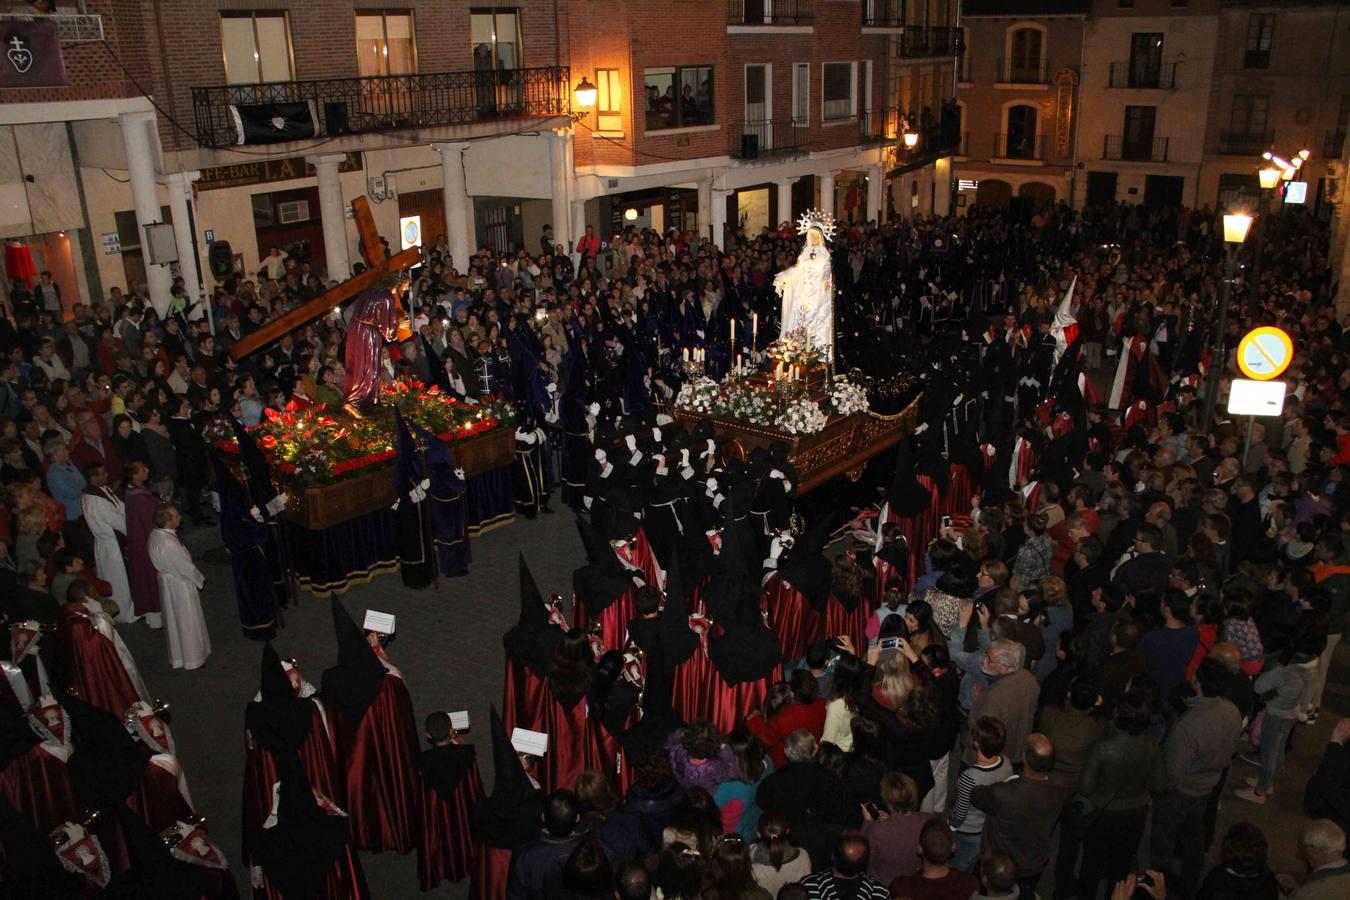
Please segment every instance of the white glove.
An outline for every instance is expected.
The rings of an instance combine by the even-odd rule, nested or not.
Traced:
[[[654,427],[652,430],[652,438],[654,442],[660,443],[662,440],[662,433],[660,427]]]
[[[607,453],[602,448],[596,448],[594,452],[594,457],[596,461],[602,465],[607,461]]]
[[[625,444],[627,448],[631,453],[636,451],[636,436],[630,434],[625,437]]]
[[[289,498],[287,493],[283,491],[276,496],[266,506],[266,510],[274,516],[280,513],[285,507]]]
[[[644,456],[640,451],[634,451],[632,455],[629,459],[629,464],[632,466],[637,466]]]
[[[537,437],[534,431],[525,431],[517,430],[515,436],[518,441],[521,441],[529,445],[533,445],[537,442]]]
[[[264,521],[261,511],[258,506],[255,505],[250,507],[249,512],[253,519],[260,523]]]
[[[685,480],[690,480],[694,475],[694,469],[686,464],[686,465],[681,468],[681,477]]]
[[[719,492],[713,499],[713,504],[715,509],[720,509],[720,505],[725,501],[725,496]]]
[[[784,472],[778,469],[774,469],[770,471],[769,476],[770,478],[779,479],[783,479],[786,477]]]
[[[785,493],[790,493],[793,487],[792,483],[784,478],[783,483],[783,488]]]
[[[458,466],[454,471],[455,477],[460,480],[466,480],[466,474],[464,469]]]
[[[552,383],[548,383],[545,387],[546,393],[553,394],[557,392],[557,388],[556,384]]]
[[[583,499],[583,505],[585,509],[590,510],[594,499],[586,495]]]

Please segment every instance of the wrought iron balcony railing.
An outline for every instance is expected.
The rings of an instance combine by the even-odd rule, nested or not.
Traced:
[[[897,45],[897,56],[907,59],[952,56],[964,52],[962,29],[951,27],[925,26],[905,26]]]
[[[1003,58],[998,59],[998,82],[1006,84],[1049,84],[1045,57],[1029,60],[1022,60]]]
[[[1103,160],[1141,161],[1148,162],[1168,162],[1169,141],[1168,137],[1158,137],[1142,141],[1128,141],[1121,135],[1106,135],[1104,139]]]
[[[514,119],[531,119],[567,115],[570,109],[569,71],[566,66],[516,69],[466,71],[198,87],[192,89],[197,141],[204,147],[227,147],[241,142],[238,110],[281,104],[309,103],[321,135],[334,136],[416,128],[444,127]]]
[[[1047,157],[1047,136],[997,134],[994,136],[992,158],[1036,161],[1044,161]]]
[[[1167,63],[1155,64],[1125,61],[1110,63],[1109,84],[1111,88],[1160,89],[1170,90],[1176,88],[1176,63]]]
[[[814,20],[813,0],[727,0],[727,21],[729,25],[744,26],[784,26],[811,25]]]
[[[1241,130],[1221,130],[1219,137],[1219,153],[1226,155],[1241,155],[1258,156],[1267,150],[1274,142],[1274,131],[1261,132]]]
[[[786,118],[774,120],[732,122],[728,128],[729,140],[729,155],[734,159],[749,160],[786,155],[805,151],[809,141],[809,125],[805,119]]]

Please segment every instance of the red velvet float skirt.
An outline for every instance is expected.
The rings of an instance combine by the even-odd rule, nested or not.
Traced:
[[[951,464],[948,484],[943,497],[943,510],[946,515],[961,516],[968,516],[971,508],[971,498],[978,491],[979,487],[970,469],[964,464]]]
[[[559,788],[572,789],[578,775],[587,768],[608,772],[612,767],[612,761],[607,759],[602,746],[600,723],[587,715],[588,703],[583,697],[567,711],[546,689],[546,698],[541,710],[541,715],[532,725],[521,722],[523,726],[549,735],[548,751],[539,763],[536,774],[545,795]]]
[[[448,800],[425,784],[421,784],[420,815],[420,840],[418,848],[418,871],[422,892],[430,891],[443,881],[458,882],[469,876],[473,864],[479,853],[479,843],[473,838],[470,827],[470,811],[483,796],[483,787],[476,763],[465,775]]]
[[[596,617],[588,613],[583,599],[575,596],[573,602],[573,623],[576,628],[586,630],[597,620],[601,626],[601,638],[605,651],[624,649],[627,625],[636,615],[634,600],[637,586],[630,583],[630,587]]]
[[[828,598],[824,618],[824,637],[831,638],[846,635],[850,637],[855,648],[861,650],[867,646],[866,627],[873,611],[872,606],[864,599],[860,598],[853,611],[847,611],[832,593]]]
[[[339,746],[346,747],[346,808],[351,820],[352,845],[356,848],[378,852],[392,849],[403,855],[415,847],[418,789],[413,760],[418,751],[417,730],[408,691],[401,678],[391,674],[384,679],[378,695],[354,731],[336,708],[333,712],[338,734],[350,734],[350,740],[339,740]]]

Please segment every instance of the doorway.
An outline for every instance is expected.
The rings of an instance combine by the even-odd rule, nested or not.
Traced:
[[[400,217],[419,216],[421,221],[421,232],[424,237],[424,246],[428,248],[435,247],[442,236],[448,237],[443,204],[443,192],[438,189],[399,194],[398,200]]]
[[[1146,206],[1153,209],[1172,208],[1182,206],[1185,180],[1182,176],[1146,175],[1144,202]]]
[[[1107,206],[1114,203],[1117,195],[1118,173],[1114,172],[1087,172],[1086,206],[1091,207]]]

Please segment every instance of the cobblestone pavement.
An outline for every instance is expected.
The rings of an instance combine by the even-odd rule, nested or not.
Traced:
[[[491,761],[486,732],[489,703],[501,703],[503,664],[500,637],[517,616],[517,553],[524,552],[543,594],[570,594],[570,573],[583,553],[571,513],[565,509],[532,522],[520,519],[473,542],[470,574],[421,592],[404,588],[396,573],[352,589],[343,600],[359,623],[367,607],[396,614],[399,634],[389,653],[408,681],[418,721],[433,710],[469,709],[485,783],[491,785]],[[243,764],[243,708],[258,689],[260,646],[243,638],[238,628],[228,559],[214,529],[190,529],[184,537],[207,580],[202,600],[213,642],[213,653],[204,668],[188,673],[169,669],[164,636],[138,623],[121,629],[152,693],[173,705],[173,729],[197,811],[207,817],[210,831],[230,859],[243,892],[248,886],[239,855],[240,790]],[[1299,871],[1295,856],[1303,783],[1315,768],[1333,721],[1350,710],[1350,656],[1342,651],[1328,683],[1323,716],[1313,728],[1299,727],[1275,797],[1260,808],[1227,795],[1220,816],[1220,834],[1230,823],[1244,819],[1260,824],[1269,839],[1275,871]],[[317,684],[323,670],[337,661],[329,605],[306,594],[288,615],[275,644],[283,657],[296,657],[307,677]],[[373,896],[382,900],[419,897],[415,858],[366,853],[361,855]],[[437,889],[436,896],[467,897],[466,883]],[[1232,781],[1239,784],[1256,770],[1237,763]],[[1041,894],[1048,896],[1049,875],[1042,881]]]

